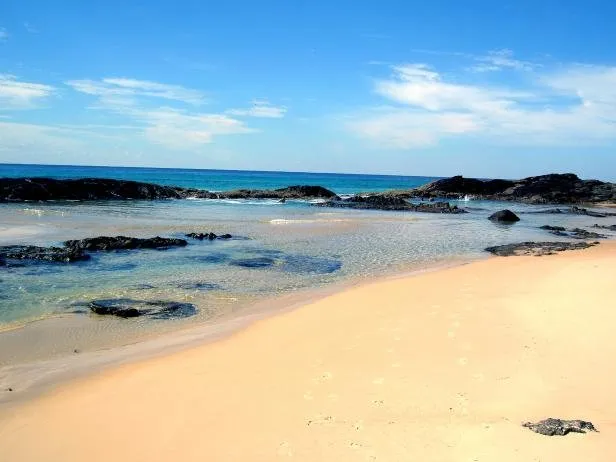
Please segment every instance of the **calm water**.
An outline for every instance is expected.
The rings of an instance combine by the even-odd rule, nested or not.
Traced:
[[[144,335],[211,321],[230,315],[256,301],[275,295],[357,279],[366,279],[438,263],[486,257],[485,246],[529,240],[554,240],[559,239],[537,228],[541,225],[588,226],[600,220],[604,224],[614,224],[614,218],[594,219],[581,216],[522,214],[522,221],[512,226],[497,226],[486,219],[491,212],[506,207],[522,213],[545,208],[518,204],[475,201],[458,203],[472,212],[456,216],[400,212],[358,211],[320,208],[304,201],[204,200],[176,200],[168,201],[67,202],[15,204],[0,204],[0,245],[32,243],[42,245],[58,245],[64,240],[102,235],[175,236],[194,231],[229,233],[240,239],[208,242],[192,241],[183,249],[132,251],[95,254],[91,261],[74,264],[40,264],[0,270],[0,327],[61,315],[64,323],[53,322],[55,331],[24,340],[28,329],[0,333],[0,364],[86,349],[106,347],[133,341]],[[364,191],[411,187],[428,182],[430,178],[264,172],[247,172],[0,165],[0,176],[109,177],[221,190],[242,187],[269,188],[300,184],[319,184],[342,194]],[[78,305],[93,299],[119,297],[147,300],[170,300],[194,303],[199,312],[192,318],[169,321],[140,319],[119,320],[90,314]],[[262,263],[257,267],[238,266],[247,260]],[[80,320],[76,328],[71,319]]]

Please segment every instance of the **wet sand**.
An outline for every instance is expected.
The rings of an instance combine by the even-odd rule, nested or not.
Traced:
[[[295,460],[433,460],[438,461],[613,460],[616,450],[614,408],[616,344],[612,327],[616,319],[612,305],[616,244],[608,242],[587,250],[563,253],[555,256],[494,258],[440,271],[357,286],[256,323],[224,339],[160,357],[112,368],[57,387],[42,396],[0,410],[0,453],[6,461],[106,461],[227,460],[266,461],[291,458]],[[540,436],[520,426],[521,422],[549,417],[590,419],[601,433],[555,437]]]

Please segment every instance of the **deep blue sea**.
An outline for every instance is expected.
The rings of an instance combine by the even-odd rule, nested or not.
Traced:
[[[28,361],[127,344],[158,334],[248,313],[255,305],[282,295],[286,296],[438,265],[487,258],[486,246],[516,242],[563,239],[538,228],[545,224],[573,227],[589,227],[597,220],[588,216],[528,214],[544,207],[485,201],[452,201],[470,213],[458,215],[318,208],[310,201],[187,199],[183,200],[20,203],[0,203],[0,245],[63,245],[64,240],[106,235],[183,237],[190,232],[229,233],[238,238],[227,241],[193,241],[183,248],[95,253],[89,261],[71,264],[29,264],[0,267],[0,366]],[[21,165],[0,165],[0,177],[43,177],[65,178],[98,177],[132,180],[220,191],[238,188],[276,188],[299,184],[323,185],[341,195],[364,192],[417,187],[433,179],[429,177],[137,168]],[[147,301],[162,300],[193,304],[197,311],[191,317],[169,320],[143,318],[123,319],[97,316],[87,309],[88,301],[120,298]],[[523,218],[513,226],[497,225],[486,219],[492,212],[508,207]],[[615,220],[604,218],[602,224],[614,224]]]
[[[406,189],[419,186],[435,179],[434,177],[320,173],[249,171],[231,170],[206,170],[182,169],[73,166],[31,165],[13,164],[0,164],[0,177],[48,177],[61,179],[74,178],[110,178],[137,181],[218,191],[246,188],[259,189],[269,189],[280,188],[292,185],[319,185],[335,191],[339,195],[394,189]]]

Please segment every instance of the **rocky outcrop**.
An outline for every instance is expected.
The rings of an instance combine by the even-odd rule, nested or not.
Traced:
[[[104,299],[91,301],[88,305],[91,311],[100,315],[111,315],[123,318],[129,318],[145,316],[155,319],[185,318],[196,314],[197,310],[193,304],[168,301],[145,301],[121,298],[119,299]]]
[[[5,265],[10,266],[11,260],[34,261],[44,262],[67,263],[88,260],[90,257],[80,249],[74,248],[50,247],[28,246],[15,245],[13,246],[4,246],[0,247],[0,261],[4,261]]]
[[[498,256],[539,256],[552,255],[558,252],[570,250],[576,250],[585,249],[597,244],[597,242],[524,242],[518,243],[487,247],[486,251]]]
[[[234,198],[239,199],[272,199],[337,198],[336,194],[329,190],[320,186],[300,185],[272,190],[239,190],[216,193],[205,190],[160,185],[140,182],[110,179],[87,178],[81,179],[25,178],[0,178],[0,202],[46,201],[53,200],[124,200],[128,199],[149,200],[195,198],[212,199]]]
[[[570,433],[585,433],[588,431],[596,432],[598,431],[592,423],[588,421],[578,420],[566,420],[551,418],[549,418],[535,423],[529,422],[524,423],[521,425],[537,433],[548,436],[564,436]]]
[[[198,240],[210,240],[221,239],[225,240],[228,239],[232,239],[232,235],[228,234],[216,235],[217,234],[211,232],[207,233],[198,233],[192,232],[194,233],[188,233],[184,235],[187,237],[192,238]]]
[[[557,226],[544,225],[539,228],[545,230],[546,230],[555,235],[559,236],[572,238],[577,239],[603,239],[608,237],[604,235],[579,228],[570,229],[570,230],[563,227]]]
[[[563,214],[582,215],[594,217],[599,218],[604,218],[610,216],[616,216],[616,213],[610,212],[598,212],[590,210],[581,207],[575,206],[570,207],[562,208],[552,208],[543,210],[533,211],[524,212],[524,213],[535,214]]]
[[[495,222],[504,223],[510,223],[508,224],[514,223],[521,220],[516,214],[509,210],[505,209],[494,213],[488,217],[491,221]]]
[[[187,241],[183,239],[171,238],[165,238],[157,236],[152,238],[138,238],[122,236],[109,237],[107,236],[98,236],[100,237],[89,238],[78,240],[69,240],[64,242],[65,247],[68,249],[86,251],[106,251],[121,250],[144,249],[166,249],[172,247],[182,247],[187,245]]]
[[[315,206],[342,208],[383,210],[390,211],[405,211],[431,213],[443,213],[454,214],[467,213],[465,210],[451,205],[447,202],[412,203],[400,195],[389,193],[380,193],[368,195],[358,195],[345,199],[332,200],[317,204]]]
[[[616,184],[603,182],[596,180],[582,180],[574,174],[551,174],[525,178],[520,180],[504,180],[500,179],[484,180],[456,176],[451,178],[437,180],[428,184],[412,190],[413,197],[436,198],[460,198],[466,195],[475,196],[479,198],[491,200],[517,201],[536,204],[563,203],[596,203],[601,202],[616,203]]]
[[[217,194],[218,198],[225,199],[277,199],[280,201],[290,199],[306,199],[310,198],[333,199],[339,198],[335,193],[321,186],[301,185],[295,185],[287,187],[273,190],[243,189],[221,192]]]

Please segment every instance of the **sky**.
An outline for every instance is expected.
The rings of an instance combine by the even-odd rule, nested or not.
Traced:
[[[316,0],[139,1],[7,0],[0,2],[0,163],[25,163],[399,174],[444,176],[455,175],[514,178],[551,172],[574,172],[585,178],[616,180],[616,2],[609,0],[412,1]]]

